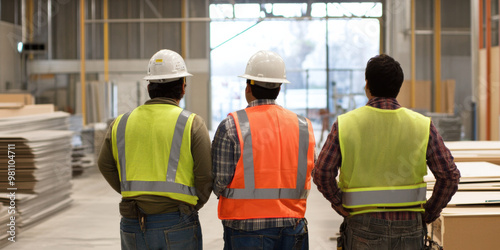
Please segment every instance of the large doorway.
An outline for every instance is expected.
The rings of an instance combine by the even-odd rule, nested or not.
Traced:
[[[281,55],[286,63],[287,77],[291,83],[283,86],[277,102],[284,107],[309,118],[313,123],[314,130],[321,130],[324,126],[329,127],[337,115],[364,105],[367,100],[364,94],[364,69],[368,59],[378,54],[380,50],[380,19],[382,15],[382,3],[328,3],[296,4],[213,4],[209,7],[212,20],[210,28],[211,44],[211,65],[212,123],[215,128],[229,113],[246,107],[247,103],[244,95],[245,79],[237,77],[244,73],[247,61],[258,50],[271,50]],[[323,124],[326,118],[329,124]]]

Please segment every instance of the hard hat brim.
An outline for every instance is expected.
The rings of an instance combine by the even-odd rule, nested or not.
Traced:
[[[151,80],[171,79],[175,79],[190,76],[192,76],[192,74],[186,72],[184,73],[177,74],[161,75],[154,75],[146,76],[142,79],[150,81]]]
[[[247,74],[242,74],[244,75],[240,75],[239,77],[247,79],[252,80],[263,82],[276,83],[290,83],[288,80],[284,79],[273,78],[259,77],[252,76]]]

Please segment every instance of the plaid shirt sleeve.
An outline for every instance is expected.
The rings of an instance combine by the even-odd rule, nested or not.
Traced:
[[[230,184],[233,178],[237,162],[240,156],[240,146],[237,138],[236,129],[233,118],[229,116],[222,121],[217,129],[212,145],[212,151],[213,173],[214,178],[213,191],[216,196],[219,197],[224,189]]]
[[[460,173],[455,164],[454,159],[449,150],[445,145],[442,138],[433,124],[432,122],[431,124],[429,140],[426,157],[427,159],[427,164],[434,176],[436,180],[432,195],[424,206],[425,208],[424,220],[426,223],[430,223],[439,217],[442,210],[448,203],[457,190],[460,177]]]
[[[319,155],[312,173],[314,182],[317,186],[319,190],[327,200],[331,202],[332,208],[344,217],[348,215],[348,213],[342,205],[342,193],[337,184],[336,178],[341,164],[341,154],[338,133],[338,122],[336,121],[333,125],[332,129]]]

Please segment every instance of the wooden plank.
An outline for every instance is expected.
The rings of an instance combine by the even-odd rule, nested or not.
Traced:
[[[452,151],[457,151],[462,150],[466,151],[475,150],[500,150],[500,141],[449,141],[445,142],[446,147]]]
[[[497,204],[500,199],[500,191],[459,191],[458,193],[457,191],[448,204],[448,206],[457,205],[480,205]],[[427,191],[427,198],[430,198],[432,194],[432,191]]]
[[[441,90],[442,88],[441,95],[442,95],[441,100],[441,105],[443,113],[454,114],[455,91],[455,85],[456,83],[454,79],[450,79],[442,81]]]
[[[415,81],[415,96],[419,98],[415,98],[415,105],[414,109],[418,110],[431,111],[431,81]],[[398,95],[397,99],[401,106],[408,108],[412,107],[411,106],[411,81],[405,79]]]
[[[18,109],[24,107],[24,103],[20,102],[3,102],[1,103],[0,104],[0,109]]]
[[[53,113],[54,111],[54,105],[52,104],[40,104],[38,105],[27,105],[21,108],[17,109],[0,109],[0,118],[14,117],[18,116],[22,116],[38,114],[45,113]]]
[[[34,98],[31,94],[23,93],[3,93],[1,94],[0,95],[0,102],[18,102],[22,103],[26,105],[32,105],[35,103]]]
[[[487,95],[487,84],[486,80],[487,80],[486,74],[487,62],[486,49],[484,48],[479,50],[478,58],[479,66],[479,82],[477,83],[478,95],[477,102],[478,100],[478,108],[479,110],[478,115],[479,115],[478,120],[478,127],[479,140],[486,140],[486,132],[487,128],[486,124],[487,118],[487,101],[486,103]]]
[[[497,46],[491,48],[491,79],[490,88],[491,94],[490,103],[491,107],[490,112],[491,120],[490,118],[491,124],[491,140],[500,140],[499,126],[500,108],[499,100],[500,98],[499,81],[500,83],[500,70],[498,70],[500,67],[499,59],[500,59],[499,47]]]

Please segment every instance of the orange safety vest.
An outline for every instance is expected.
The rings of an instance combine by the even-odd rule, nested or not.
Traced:
[[[314,153],[315,141],[312,126],[309,120],[277,105],[261,105],[234,112],[230,114],[235,121],[241,152],[232,181],[222,193],[219,198],[218,215],[222,220],[232,219],[279,218],[304,218],[306,207],[306,201],[310,188],[311,174],[314,164]]]

